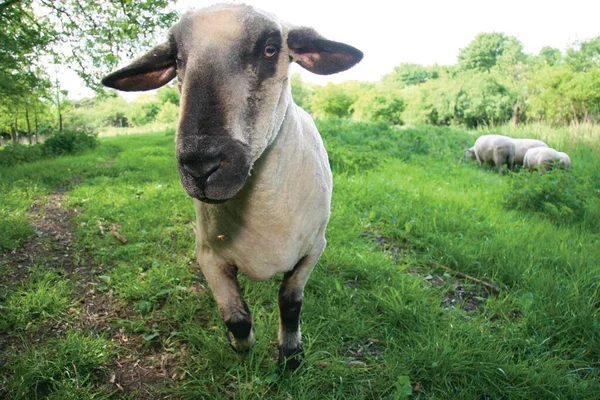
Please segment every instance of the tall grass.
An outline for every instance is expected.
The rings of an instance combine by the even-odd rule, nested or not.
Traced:
[[[579,145],[586,145],[594,147],[598,151],[600,151],[600,125],[591,123],[574,123],[568,126],[552,126],[546,123],[528,123],[514,126],[516,125],[509,124],[496,128],[482,128],[477,132],[498,132],[511,137],[523,137],[540,139],[557,148],[564,148],[570,150],[576,149]]]

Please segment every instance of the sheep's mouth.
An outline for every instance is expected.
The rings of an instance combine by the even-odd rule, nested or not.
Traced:
[[[217,168],[211,169],[208,173],[203,176],[196,176],[188,171],[183,164],[179,162],[178,166],[181,182],[184,189],[188,195],[203,202],[211,204],[218,204],[226,202],[236,196],[238,192],[242,189],[249,175],[250,166],[246,163],[237,166],[229,164],[224,164]]]

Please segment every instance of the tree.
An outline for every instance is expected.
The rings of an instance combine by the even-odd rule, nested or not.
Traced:
[[[54,32],[49,26],[47,18],[34,16],[31,1],[16,1],[6,0],[0,4],[0,100],[12,96],[20,96],[24,91],[46,84],[47,79],[39,68],[35,68],[34,57],[39,56],[40,50],[50,45],[54,39]]]
[[[495,33],[480,33],[475,38],[468,46],[459,51],[458,62],[460,69],[464,71],[470,70],[483,71],[488,71],[496,65],[513,65],[524,60],[525,56],[522,50],[522,45],[515,37],[507,36],[503,33]]]
[[[316,117],[321,118],[334,117],[347,118],[352,115],[352,104],[358,99],[361,88],[361,83],[354,81],[338,84],[328,83],[327,85],[315,87],[315,91],[312,97],[311,110]]]
[[[156,116],[156,121],[162,123],[166,123],[173,124],[177,122],[179,114],[179,108],[175,105],[169,102],[167,102],[162,104]]]
[[[405,107],[405,102],[399,95],[399,93],[381,84],[376,86],[366,88],[362,90],[359,97],[352,105],[353,115],[358,119],[365,121],[377,122],[384,121],[396,125],[401,125],[402,121],[401,117]]]
[[[541,49],[539,55],[544,61],[546,65],[552,66],[556,66],[560,64],[562,60],[562,55],[559,49],[547,46]]]
[[[591,69],[600,67],[600,36],[587,41],[579,42],[575,43],[571,48],[567,49],[566,62],[572,69],[579,72],[583,72],[591,70]]]
[[[426,67],[421,65],[409,63],[403,63],[393,68],[392,72],[383,77],[384,82],[393,84],[398,87],[404,87],[426,82],[430,79],[436,79],[440,76],[439,67],[435,66],[431,67]]]
[[[291,83],[292,97],[295,103],[302,108],[307,111],[311,112],[311,97],[315,91],[312,88],[303,82],[300,73],[294,73],[291,77]]]
[[[157,90],[157,96],[160,103],[170,103],[176,106],[179,106],[180,94],[176,84],[170,84],[172,85],[167,85]]]
[[[172,25],[177,16],[171,5],[174,0],[124,0],[120,1],[98,0],[4,0],[0,5],[0,95],[19,95],[21,82],[29,83],[43,78],[29,67],[36,65],[40,67],[52,60],[56,63],[63,63],[80,75],[89,87],[99,89],[99,77],[116,66],[122,56],[131,57],[154,41],[155,33]]]

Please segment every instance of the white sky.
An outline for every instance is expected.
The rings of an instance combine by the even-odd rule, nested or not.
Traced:
[[[297,25],[311,26],[329,39],[347,43],[361,49],[365,55],[363,61],[353,68],[340,74],[324,77],[313,75],[296,66],[293,71],[302,73],[303,80],[316,83],[339,82],[349,80],[378,80],[400,63],[408,62],[426,65],[437,64],[445,65],[455,63],[460,48],[465,47],[479,32],[501,32],[518,38],[523,44],[525,53],[538,53],[543,46],[552,46],[563,50],[575,41],[588,39],[600,35],[600,0],[541,1],[537,0],[426,0],[414,1],[372,0],[366,1],[294,0],[247,0],[243,2],[274,14],[284,21]],[[177,9],[182,12],[207,6],[216,2],[207,0],[178,0]],[[83,94],[71,75],[63,81],[71,96],[79,97]]]

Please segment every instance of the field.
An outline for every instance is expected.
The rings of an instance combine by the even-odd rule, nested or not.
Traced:
[[[175,162],[173,132],[106,137],[95,151],[2,169],[0,208],[0,399],[153,399],[248,398],[264,399],[598,399],[600,395],[600,137],[597,127],[553,129],[536,125],[503,130],[510,135],[533,135],[570,154],[574,166],[571,171],[558,170],[545,175],[522,172],[503,176],[462,159],[462,153],[480,133],[437,127],[391,128],[387,125],[328,120],[318,122],[330,154],[335,186],[327,248],[307,285],[301,318],[306,358],[299,371],[287,374],[277,368],[278,279],[257,283],[242,279],[241,286],[255,318],[256,344],[246,355],[231,351],[213,299],[193,258],[193,206],[179,183]]]

